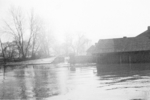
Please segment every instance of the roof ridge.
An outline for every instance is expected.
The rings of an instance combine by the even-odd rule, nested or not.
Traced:
[[[137,37],[121,37],[123,38],[115,38],[103,39],[98,39],[101,40],[112,40],[125,39],[132,39],[133,38],[133,39]]]

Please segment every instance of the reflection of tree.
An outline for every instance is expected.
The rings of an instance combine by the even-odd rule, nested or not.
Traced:
[[[49,97],[51,96],[58,95],[59,93],[59,88],[57,84],[56,75],[55,69],[50,67],[50,65],[43,65],[45,66],[41,65],[42,66],[38,65],[40,66],[35,66],[36,69],[35,73],[36,71],[35,76],[35,89],[34,87],[35,96],[40,99],[43,98]]]
[[[2,93],[1,99],[7,100],[14,99],[20,99],[20,93],[22,93],[21,90],[20,83],[19,85],[20,80],[19,82],[18,79],[16,81],[16,76],[15,75],[17,74],[13,75],[15,74],[11,74],[7,73],[10,72],[10,67],[11,69],[12,67],[7,66],[6,70],[5,68],[6,72],[5,70],[6,74],[5,72],[6,76],[3,76],[6,78],[3,79],[3,83],[1,84],[2,90],[0,90]],[[11,70],[11,73],[15,73],[15,69],[13,70]]]
[[[56,68],[50,65],[35,65],[37,66],[30,65],[29,67],[29,65],[23,68],[23,66],[15,69],[13,71],[14,74],[11,74],[14,76],[11,76],[7,75],[6,79],[10,78],[10,81],[7,81],[7,80],[3,82],[3,85],[1,85],[3,88],[0,87],[0,96],[4,98],[2,99],[26,99],[24,100],[33,99],[40,99],[40,100],[44,98],[50,97],[56,95],[58,95],[60,92],[59,85],[58,87],[57,73]],[[2,92],[4,93],[1,93]]]
[[[26,77],[26,67],[23,68],[16,68],[19,69],[15,71],[15,74],[17,79],[17,83],[20,89],[20,98],[23,99],[28,99],[28,94],[27,93],[29,90],[28,86],[26,86],[26,83],[29,81],[26,79],[30,77]],[[30,81],[32,82],[31,79]]]
[[[56,75],[55,71],[54,71],[50,69],[48,68],[50,67],[39,65],[34,66],[30,65],[31,66],[28,66],[15,72],[16,74],[17,80],[19,81],[17,81],[19,88],[21,88],[20,94],[21,98],[22,99],[26,99],[30,98],[35,99],[33,98],[41,99],[55,95],[58,95],[59,93],[57,84],[56,79]]]

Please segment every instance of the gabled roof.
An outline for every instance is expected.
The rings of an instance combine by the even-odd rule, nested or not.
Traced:
[[[95,44],[95,48],[93,52],[90,53],[104,53],[119,52],[123,52],[138,51],[145,51],[150,50],[150,29],[148,29],[148,30],[139,35],[135,37],[131,37],[129,38],[125,37],[123,38],[107,39],[100,39],[96,45]]]
[[[146,37],[141,37],[137,38],[125,38],[111,39],[103,40],[99,40],[98,44],[96,46],[95,53],[103,53],[118,52],[123,52],[138,51],[143,51],[150,50],[150,39]]]
[[[89,53],[93,53],[95,50],[95,46],[93,45],[86,51]]]
[[[147,30],[136,36],[137,37],[146,37],[150,38],[150,26],[148,26]]]

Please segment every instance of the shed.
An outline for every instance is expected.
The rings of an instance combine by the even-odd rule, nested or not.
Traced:
[[[91,47],[88,51],[89,52],[97,58],[97,63],[135,63],[146,62],[150,62],[150,27],[148,27],[148,30],[147,30],[135,37],[125,37],[121,38],[107,39],[100,39],[95,45]]]

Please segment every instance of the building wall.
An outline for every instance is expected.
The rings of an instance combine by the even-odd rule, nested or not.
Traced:
[[[96,63],[96,60],[94,56],[91,56],[87,55],[89,56],[85,55],[83,56],[78,56],[70,57],[70,61],[69,62],[74,64],[79,63]]]
[[[137,63],[150,62],[150,51],[137,51],[133,52],[128,52],[114,53],[110,53],[96,54],[97,55],[96,60],[97,58],[96,62],[99,64],[104,63],[108,64],[106,63]]]

